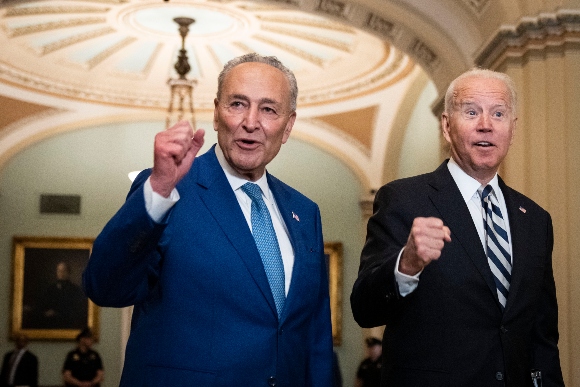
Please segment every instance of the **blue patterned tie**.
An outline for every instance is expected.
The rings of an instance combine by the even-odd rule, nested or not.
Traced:
[[[285,300],[285,281],[284,268],[280,249],[268,208],[262,197],[262,193],[260,187],[256,184],[250,183],[246,183],[240,188],[252,199],[251,210],[251,215],[252,233],[262,260],[269,283],[274,299],[279,318],[282,312]]]
[[[487,185],[481,193],[482,206],[485,212],[485,216],[483,218],[486,238],[486,254],[488,258],[488,262],[493,273],[499,300],[504,309],[510,287],[512,264],[511,256],[509,252],[509,239],[505,227],[505,223],[498,203],[491,185]]]

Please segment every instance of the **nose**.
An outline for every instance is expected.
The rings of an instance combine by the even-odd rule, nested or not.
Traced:
[[[478,125],[478,130],[484,131],[488,131],[492,129],[492,122],[491,118],[487,113],[486,115],[485,113],[480,115],[480,117]]]
[[[251,106],[250,108],[246,110],[243,123],[244,128],[248,131],[251,132],[258,129],[260,125],[260,120],[259,111],[258,107],[254,106]]]

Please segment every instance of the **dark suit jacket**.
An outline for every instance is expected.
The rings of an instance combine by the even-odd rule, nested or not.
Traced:
[[[27,350],[22,356],[16,370],[13,385],[26,385],[32,387],[36,387],[38,384],[38,361],[36,356]],[[12,351],[5,354],[0,375],[0,387],[8,386],[7,382],[11,371],[9,365],[10,359],[14,351]]]
[[[331,386],[332,374],[332,342],[328,283],[319,210],[315,203],[269,174],[268,182],[287,227],[295,255],[291,284],[280,322],[260,256],[242,210],[212,149],[195,160],[190,171],[177,186],[181,197],[161,224],[156,224],[149,218],[144,205],[143,184],[150,172],[143,173],[135,180],[125,204],[106,226],[95,241],[91,257],[83,276],[85,291],[97,305],[117,307],[135,305],[121,386],[269,386]]]
[[[528,198],[510,188],[500,179],[499,183],[507,204],[511,233],[513,256],[512,279],[505,312],[501,311],[492,274],[470,213],[449,171],[445,162],[435,172],[389,183],[377,192],[373,214],[368,223],[367,239],[362,252],[359,276],[353,287],[351,305],[355,320],[363,327],[386,326],[383,343],[383,386],[486,386],[531,386],[530,369],[542,370],[544,387],[563,385],[558,352],[557,304],[551,257],[553,244],[553,233],[550,215]],[[418,286],[413,293],[403,298],[399,294],[394,275],[396,259],[407,240],[412,222],[417,217],[438,217],[450,228],[452,241],[446,244],[439,259],[430,263],[421,274]]]

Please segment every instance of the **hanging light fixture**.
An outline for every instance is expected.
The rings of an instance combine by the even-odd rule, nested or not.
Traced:
[[[170,99],[166,121],[166,129],[177,122],[184,119],[189,120],[194,131],[196,128],[195,114],[193,104],[193,90],[198,81],[192,80],[186,78],[186,74],[191,70],[188,60],[187,53],[185,47],[185,39],[189,31],[189,26],[196,20],[186,17],[177,17],[173,19],[179,26],[179,32],[182,38],[182,42],[177,61],[174,66],[179,78],[170,78],[167,82],[170,87]]]
[[[177,61],[174,66],[179,78],[170,78],[167,82],[170,88],[170,99],[166,119],[166,129],[179,121],[184,119],[189,120],[195,132],[196,126],[195,114],[193,104],[193,90],[198,81],[192,80],[186,78],[186,74],[191,70],[188,60],[187,53],[185,47],[185,39],[189,31],[189,26],[196,21],[192,18],[182,17],[178,17],[173,19],[179,26],[179,32],[182,38],[182,42]],[[140,171],[133,171],[128,174],[129,179],[133,181]]]

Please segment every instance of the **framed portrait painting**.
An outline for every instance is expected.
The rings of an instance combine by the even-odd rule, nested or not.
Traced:
[[[331,310],[333,344],[336,346],[341,344],[342,340],[342,269],[343,247],[341,242],[325,242],[324,247],[324,251],[326,258],[328,267],[329,279],[329,287]]]
[[[89,238],[45,237],[29,237],[15,236],[13,240],[13,298],[11,322],[12,334],[24,333],[31,339],[74,339],[82,328],[89,327],[98,340],[99,308],[86,297],[81,287],[82,273],[88,262],[94,240]]]

